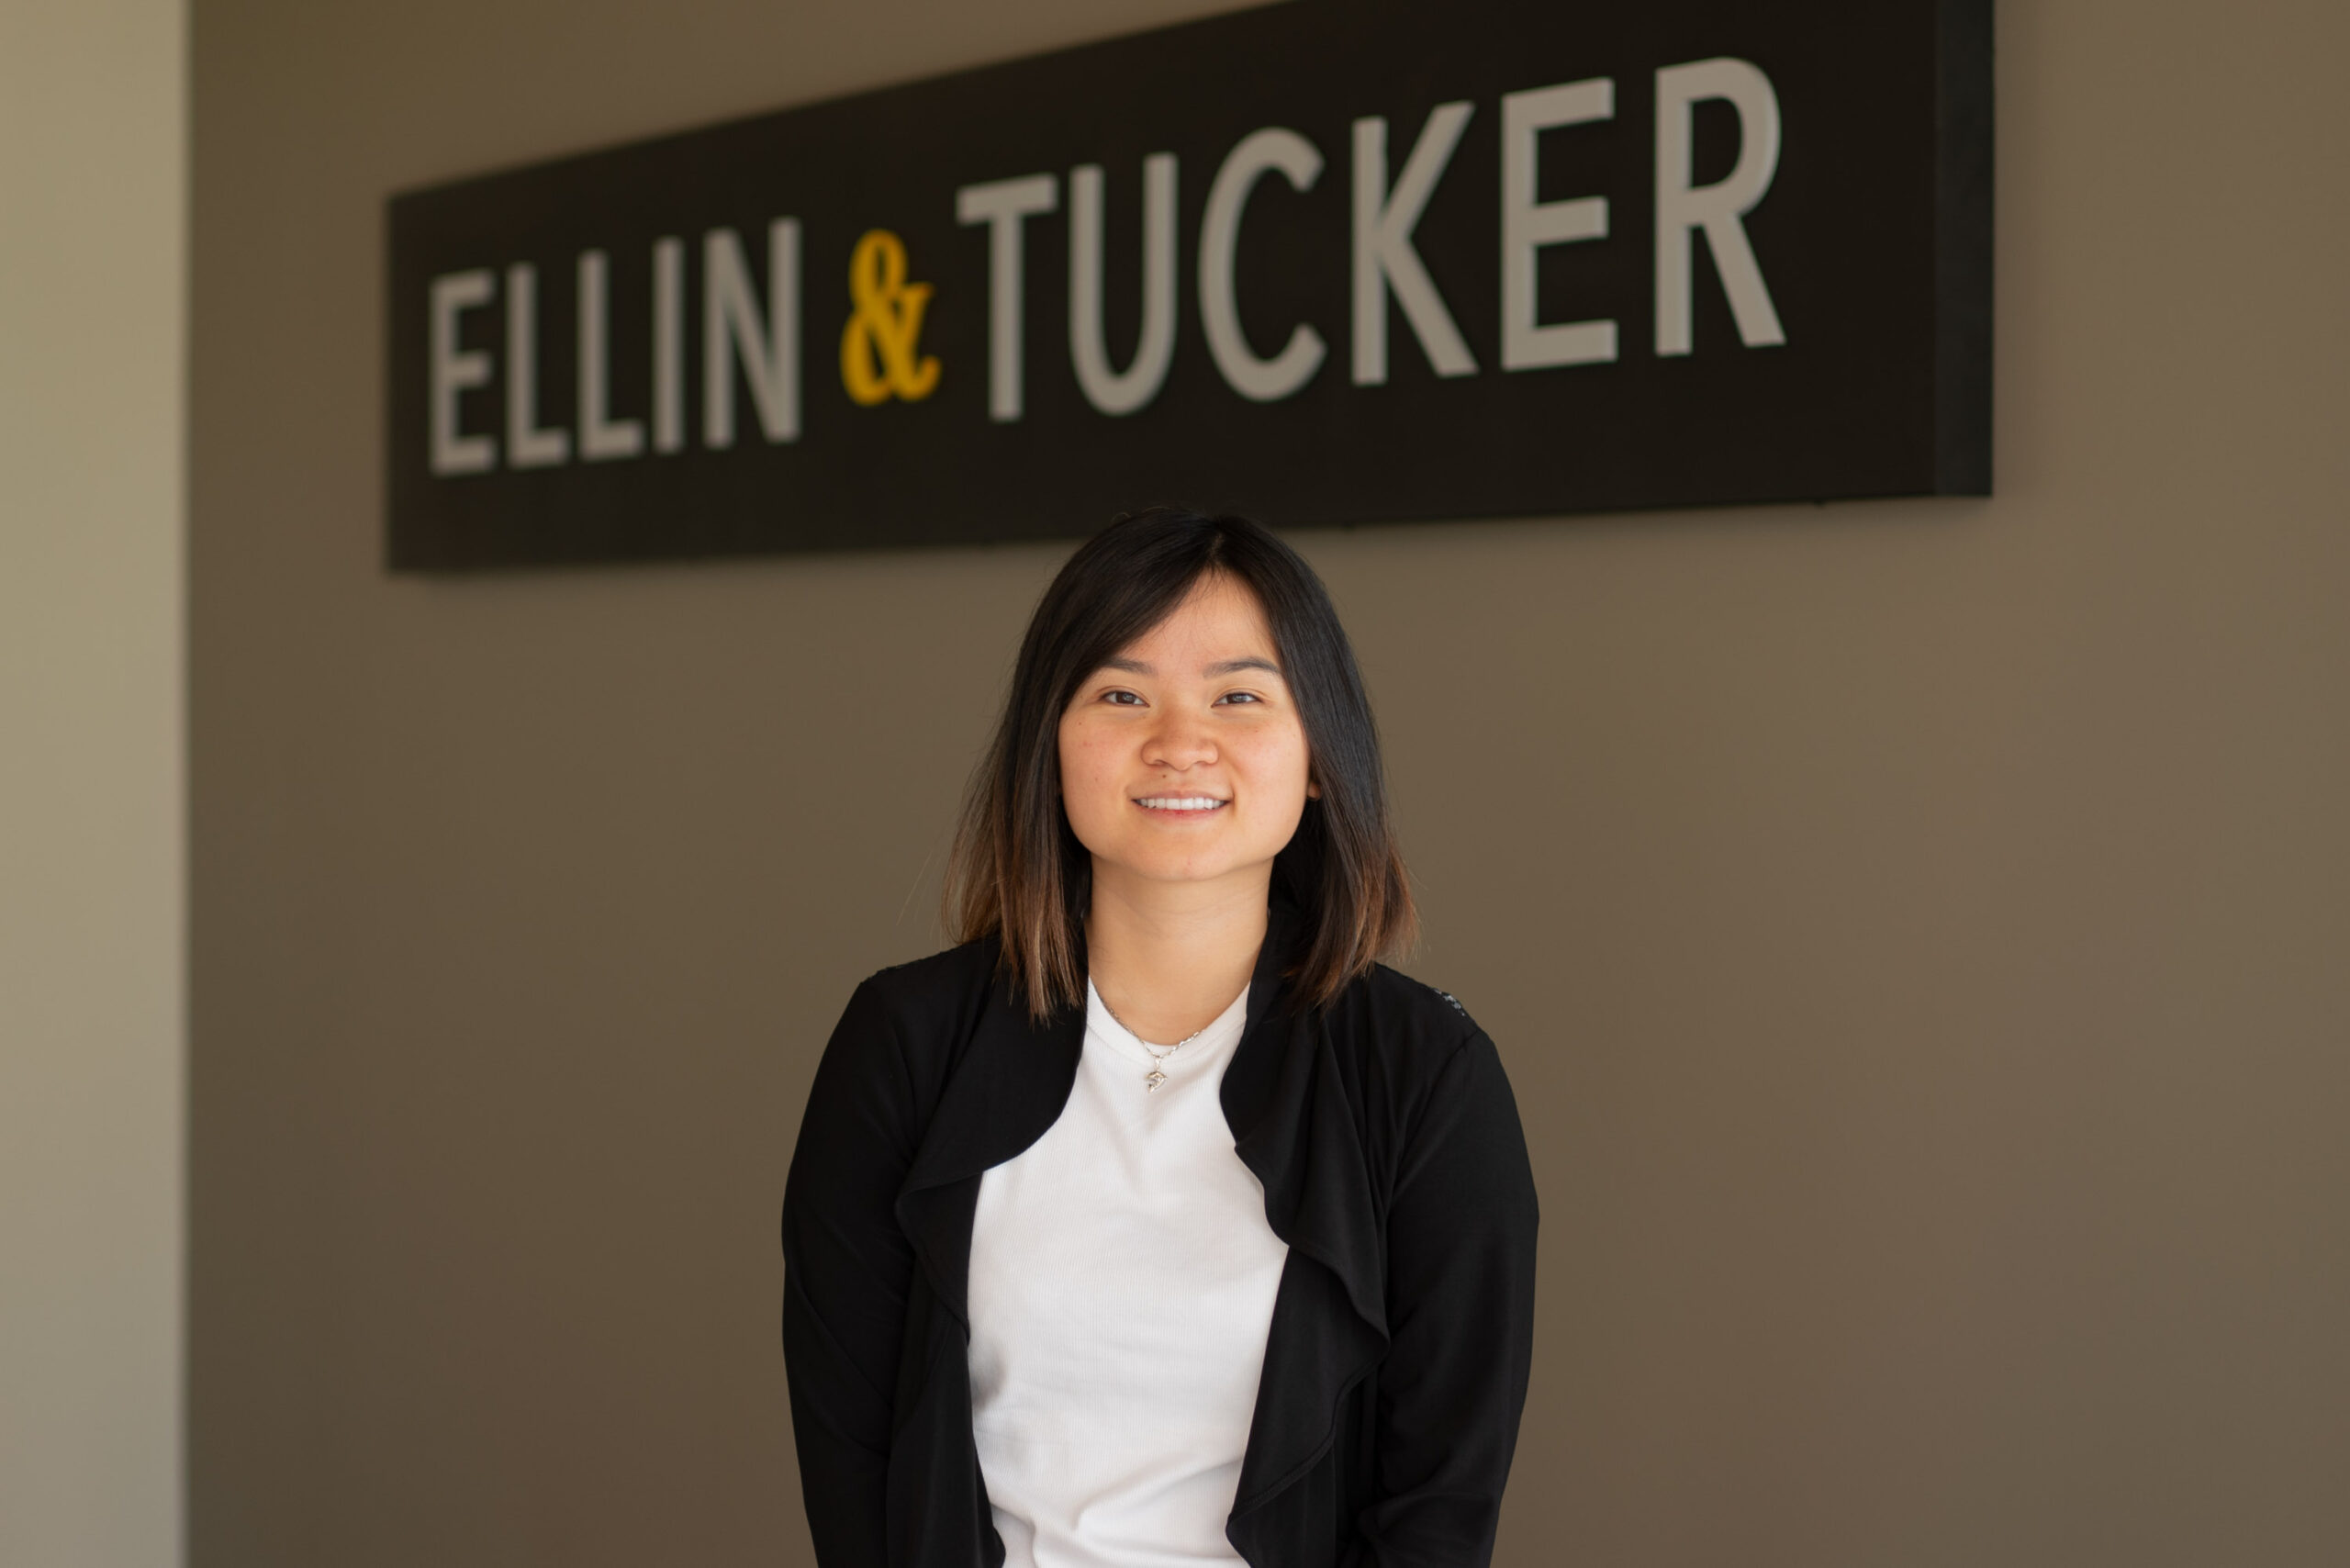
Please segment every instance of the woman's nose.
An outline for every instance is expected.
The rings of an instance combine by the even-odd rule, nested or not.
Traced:
[[[1179,713],[1170,717],[1155,729],[1145,748],[1144,760],[1149,765],[1182,769],[1216,761],[1217,751],[1211,729],[1202,719]]]

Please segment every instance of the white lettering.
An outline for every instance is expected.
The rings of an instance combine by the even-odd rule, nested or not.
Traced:
[[[767,439],[772,443],[796,440],[799,434],[799,232],[796,218],[779,218],[769,224],[767,318],[763,326],[746,261],[735,232],[722,228],[708,231],[704,244],[703,423],[705,446],[729,448],[734,442],[734,364],[742,364]]]
[[[1547,245],[1606,238],[1609,208],[1605,197],[1592,196],[1546,203],[1539,200],[1539,137],[1543,129],[1613,118],[1613,80],[1597,78],[1506,95],[1503,99],[1503,229],[1502,358],[1505,371],[1608,362],[1617,359],[1617,323],[1608,318],[1551,326],[1539,325],[1538,251]]]
[[[1054,176],[1046,174],[962,187],[957,193],[957,221],[967,226],[986,222],[990,230],[990,418],[999,422],[1019,421],[1024,412],[1023,318],[1024,282],[1022,224],[1025,218],[1057,210],[1058,186]]]
[[[1656,352],[1661,357],[1692,353],[1692,230],[1702,226],[1743,343],[1749,347],[1784,344],[1785,336],[1740,219],[1762,198],[1774,176],[1781,141],[1781,120],[1775,94],[1765,73],[1742,59],[1719,58],[1662,69],[1657,73],[1655,300]],[[1697,101],[1718,98],[1729,101],[1737,110],[1740,130],[1740,154],[1731,174],[1717,185],[1692,188],[1692,107]]]
[[[1171,362],[1176,323],[1176,225],[1178,160],[1172,153],[1158,153],[1146,158],[1143,238],[1143,316],[1134,361],[1124,374],[1112,371],[1103,337],[1102,301],[1103,287],[1103,174],[1099,165],[1079,166],[1070,174],[1070,235],[1069,328],[1072,360],[1080,388],[1097,409],[1112,416],[1129,414],[1146,407],[1161,388]]]
[[[1281,352],[1270,360],[1258,358],[1248,344],[1239,320],[1233,274],[1242,212],[1256,182],[1268,172],[1280,172],[1295,191],[1311,191],[1324,163],[1315,145],[1292,130],[1268,127],[1243,139],[1227,156],[1213,182],[1203,219],[1199,263],[1202,319],[1213,359],[1231,386],[1251,400],[1272,401],[1293,394],[1311,379],[1326,357],[1326,344],[1311,324],[1297,324]]]
[[[461,434],[460,396],[464,390],[486,386],[493,374],[490,355],[479,351],[460,351],[459,314],[487,304],[495,297],[495,274],[485,268],[435,277],[431,286],[431,473],[440,476],[485,472],[496,466],[497,446],[491,436]]]
[[[569,435],[564,429],[537,427],[535,268],[529,263],[517,263],[508,268],[506,312],[507,327],[507,461],[514,469],[558,465],[569,460]]]
[[[609,416],[609,356],[607,342],[608,258],[602,251],[584,251],[577,260],[577,385],[579,452],[583,461],[633,457],[643,450],[643,430],[639,420],[611,420]]]
[[[684,330],[684,244],[681,239],[670,237],[657,241],[654,249],[655,274],[653,336],[653,409],[655,450],[663,453],[676,453],[685,445],[683,342]]]
[[[1354,121],[1353,333],[1352,380],[1359,385],[1382,385],[1388,379],[1386,298],[1391,289],[1438,376],[1474,375],[1477,365],[1412,243],[1412,234],[1471,118],[1472,105],[1456,101],[1432,110],[1391,195],[1386,188],[1386,120],[1377,117]]]

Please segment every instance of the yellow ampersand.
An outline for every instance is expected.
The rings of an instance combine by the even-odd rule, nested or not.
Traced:
[[[935,388],[942,368],[935,355],[915,357],[924,310],[934,288],[927,283],[906,283],[907,261],[904,244],[895,233],[877,229],[863,235],[852,255],[848,286],[855,309],[844,330],[840,352],[842,380],[850,397],[860,405],[875,406],[893,396],[910,401],[923,399]]]

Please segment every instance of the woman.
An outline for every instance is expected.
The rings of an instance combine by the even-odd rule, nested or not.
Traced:
[[[784,1345],[805,1505],[821,1568],[1329,1568],[1343,1562],[1479,1568],[1488,1561],[1528,1374],[1537,1205],[1516,1112],[1494,1047],[1453,1000],[1373,961],[1409,937],[1415,917],[1387,808],[1374,725],[1350,648],[1318,578],[1285,543],[1247,520],[1157,510],[1121,519],[1077,551],[1044,596],[1022,645],[1004,716],[973,787],[949,871],[949,915],[962,946],[873,976],[856,991],[818,1068],[786,1189]]]

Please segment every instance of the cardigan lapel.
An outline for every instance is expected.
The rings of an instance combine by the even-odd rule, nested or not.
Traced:
[[[968,1263],[979,1174],[1027,1149],[1059,1118],[1073,1087],[1083,1040],[1084,1010],[1066,1007],[1040,1025],[1014,998],[1006,977],[991,975],[988,996],[968,1047],[950,1071],[933,1117],[894,1204],[899,1223],[921,1260],[934,1294],[968,1329]]]
[[[1302,923],[1292,906],[1276,902],[1250,993],[1248,1027],[1225,1074],[1221,1097],[1239,1157],[1263,1185],[1268,1225],[1290,1248],[1270,1326],[1259,1389],[1226,1534],[1246,1559],[1258,1564],[1281,1560],[1288,1545],[1265,1505],[1310,1470],[1328,1449],[1343,1396],[1386,1352],[1383,1240],[1355,1108],[1322,1018],[1286,1006],[1285,969],[1303,938]]]

